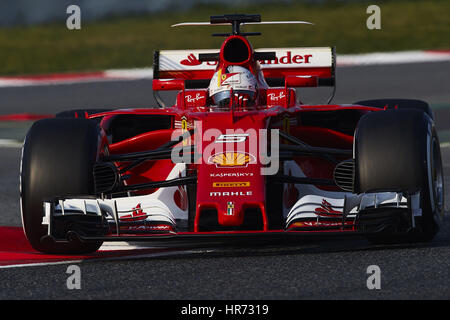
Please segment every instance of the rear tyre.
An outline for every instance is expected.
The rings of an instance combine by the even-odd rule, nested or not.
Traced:
[[[27,238],[34,249],[47,253],[64,253],[68,254],[96,252],[102,242],[72,242],[66,243],[42,242],[41,238],[47,234],[47,226],[42,225],[44,199],[55,197],[90,195],[94,194],[93,166],[96,161],[100,143],[98,127],[95,122],[84,119],[46,119],[35,122],[27,134],[22,151],[20,182],[21,192],[21,210],[23,227]]]
[[[434,119],[433,113],[431,108],[430,108],[429,104],[421,100],[409,99],[376,99],[372,100],[365,100],[357,102],[355,104],[374,107],[379,108],[384,108],[387,106],[388,109],[413,109],[420,110],[428,114],[431,119]]]
[[[54,118],[74,118],[85,119],[89,116],[93,114],[111,111],[113,109],[73,109],[75,110],[70,110],[62,111],[56,114]]]
[[[362,117],[358,125],[355,135],[355,188],[358,193],[394,191],[410,195],[420,191],[420,207],[423,215],[415,218],[416,228],[410,231],[406,237],[400,238],[393,233],[375,234],[368,239],[378,243],[407,242],[417,242],[430,241],[439,230],[439,225],[444,213],[444,193],[442,163],[438,136],[435,129],[433,120],[421,110],[407,109],[403,110],[390,110],[370,113]]]

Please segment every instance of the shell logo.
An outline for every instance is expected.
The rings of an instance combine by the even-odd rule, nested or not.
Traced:
[[[240,152],[224,152],[222,153],[214,154],[209,158],[208,163],[211,164],[215,164],[217,168],[240,167],[246,167],[250,163],[255,163],[256,161],[255,157],[251,154]]]

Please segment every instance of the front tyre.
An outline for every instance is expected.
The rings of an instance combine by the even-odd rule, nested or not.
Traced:
[[[85,119],[44,119],[34,123],[27,134],[22,151],[20,182],[20,194],[22,222],[25,234],[28,240],[34,249],[47,253],[60,253],[73,254],[95,252],[100,246],[102,242],[70,242],[64,243],[42,242],[41,238],[47,234],[47,225],[42,225],[43,211],[43,201],[48,198],[87,195],[94,195],[93,167],[99,153],[100,141],[99,128],[95,122]]]
[[[389,110],[369,113],[360,119],[355,135],[355,167],[356,191],[360,193],[381,192],[401,192],[406,195],[413,195],[420,191],[419,205],[422,213],[414,218],[415,226],[405,237],[399,237],[394,233],[382,233],[371,236],[369,240],[379,243],[408,242],[417,242],[430,241],[435,236],[439,229],[439,225],[442,220],[444,211],[444,192],[442,162],[439,141],[433,121],[426,113],[420,110],[406,109],[402,110]]]

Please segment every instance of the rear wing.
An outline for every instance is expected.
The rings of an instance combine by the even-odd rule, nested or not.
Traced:
[[[256,49],[254,57],[259,63],[265,78],[269,85],[272,83],[276,84],[282,83],[285,78],[291,76],[316,76],[321,84],[327,86],[334,86],[335,72],[335,51],[334,47],[324,47],[298,48],[270,48]],[[202,80],[211,79],[215,71],[218,61],[213,57],[218,56],[218,50],[212,49],[205,50],[167,50],[155,51],[154,58],[154,79],[169,79]],[[262,53],[275,52],[275,60],[265,60],[268,56]]]

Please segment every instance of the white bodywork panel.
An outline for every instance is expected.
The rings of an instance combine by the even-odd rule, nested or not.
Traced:
[[[381,205],[397,208],[407,208],[407,199],[401,194],[393,192],[371,193],[358,195],[348,192],[325,191],[318,188],[313,185],[297,185],[292,186],[295,187],[299,195],[298,199],[292,207],[286,207],[283,201],[283,214],[286,219],[286,227],[293,221],[302,218],[320,219],[316,209],[322,209],[329,213],[344,214],[344,207],[347,201],[347,219],[355,218],[360,211],[369,208],[376,208]],[[284,165],[284,174],[299,177],[305,177],[304,173],[295,161],[286,161]],[[284,184],[284,190],[287,190],[289,184]],[[415,210],[416,215],[420,214],[419,210]]]
[[[261,61],[260,63],[262,70],[266,69],[279,68],[289,69],[296,68],[313,68],[322,67],[331,68],[333,64],[333,52],[331,47],[295,47],[293,48],[263,48],[253,50],[256,52],[275,52],[276,56],[279,61]],[[159,71],[179,71],[202,70],[208,70],[215,71],[217,62],[199,62],[199,54],[206,53],[217,53],[219,49],[196,49],[194,50],[161,50],[159,53]],[[191,64],[187,59],[191,56]],[[293,57],[299,57],[298,60]]]
[[[54,215],[81,214],[94,214],[101,215],[106,213],[107,219],[119,220],[124,221],[136,219],[147,222],[151,222],[166,223],[176,227],[176,220],[188,220],[188,208],[184,210],[177,206],[174,200],[174,196],[175,192],[179,191],[182,197],[187,197],[184,187],[167,187],[160,188],[152,194],[137,196],[108,199],[68,199],[61,201],[55,207]],[[186,170],[186,164],[179,163],[175,165],[167,178],[167,180],[185,176]],[[46,202],[45,211],[45,215],[42,223],[48,225],[50,220],[50,206]]]

